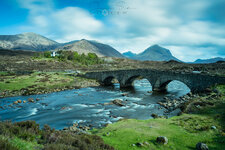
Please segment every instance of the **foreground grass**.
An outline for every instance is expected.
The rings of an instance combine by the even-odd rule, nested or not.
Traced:
[[[70,131],[57,131],[53,129],[46,125],[42,130],[39,129],[39,125],[37,124],[33,121],[27,121],[25,122],[14,123],[8,122],[0,122],[0,149],[3,150],[59,150],[100,150],[98,149],[107,150],[112,150],[114,149],[110,146],[106,145],[101,138],[95,135],[79,134],[74,133]]]
[[[105,142],[119,150],[136,149],[141,149],[162,150],[166,149],[171,150],[186,150],[195,149],[196,143],[201,142],[206,143],[210,149],[216,150],[220,150],[224,149],[225,141],[225,95],[224,97],[225,90],[224,85],[216,87],[221,91],[222,96],[216,97],[212,96],[216,94],[213,94],[197,98],[192,100],[187,108],[191,108],[191,114],[185,114],[185,113],[180,116],[176,116],[169,119],[162,119],[162,118],[146,120],[135,120],[133,119],[123,120],[113,124],[108,125],[106,128],[93,130],[92,133],[96,134],[102,137]],[[161,145],[155,142],[158,136],[166,136],[169,141],[167,145]],[[149,145],[144,145],[143,147],[133,146],[133,144],[139,143],[143,143],[148,141]],[[207,105],[208,100],[215,105]],[[216,129],[211,129],[212,126],[216,126]],[[196,104],[200,106],[194,105]]]

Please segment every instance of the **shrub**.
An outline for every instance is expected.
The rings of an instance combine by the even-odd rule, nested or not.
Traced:
[[[49,58],[51,57],[51,52],[50,51],[46,51],[45,53],[44,51],[44,57]]]
[[[113,150],[113,147],[106,145],[101,138],[95,135],[89,135],[83,134],[79,135],[75,133],[68,131],[57,131],[53,129],[52,129],[47,125],[46,124],[42,130],[40,129],[38,124],[35,123],[35,121],[28,121],[18,122],[13,124],[12,122],[8,121],[4,122],[0,122],[0,149],[2,150],[6,149],[7,150],[16,150],[16,147],[13,147],[13,146],[8,138],[15,138],[21,139],[25,141],[37,143],[44,146],[44,150],[69,150],[67,149],[74,150],[95,150],[100,149],[104,150],[108,149],[109,150]]]
[[[8,138],[5,138],[0,136],[0,149],[3,150],[20,150],[18,148],[11,144]]]

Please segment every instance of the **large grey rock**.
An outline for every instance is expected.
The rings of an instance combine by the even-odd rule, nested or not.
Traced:
[[[112,103],[118,106],[126,106],[124,105],[122,100],[116,99],[117,100],[113,100]]]
[[[208,146],[204,143],[197,143],[196,145],[196,149],[199,150],[209,150]]]
[[[167,137],[162,136],[158,136],[160,137],[157,137],[156,142],[162,144],[168,144],[168,140]]]
[[[139,142],[135,144],[139,147],[143,147],[144,145],[145,144]]]

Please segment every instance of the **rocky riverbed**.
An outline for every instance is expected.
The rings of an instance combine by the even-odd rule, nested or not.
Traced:
[[[160,94],[148,91],[151,91],[151,87],[150,83],[146,80],[140,80],[135,83],[134,89],[125,89],[123,90],[116,86],[114,87],[92,87],[77,89],[67,90],[48,94],[32,95],[13,97],[2,98],[0,102],[0,114],[3,120],[7,120],[9,119],[14,121],[31,120],[36,120],[40,125],[47,124],[57,129],[62,129],[74,123],[77,123],[82,126],[87,126],[91,125],[94,127],[100,127],[117,121],[121,119],[133,118],[136,119],[141,119],[143,120],[152,118],[151,114],[154,113],[162,117],[167,109],[156,103],[162,100],[164,96],[172,95],[170,94]],[[178,93],[171,94],[177,96],[182,95],[188,91],[185,90],[183,91],[177,91]],[[167,114],[168,117],[172,116],[177,115],[178,112],[175,111]],[[174,87],[178,87],[180,89],[179,85],[175,83]],[[51,115],[51,118],[47,117]]]

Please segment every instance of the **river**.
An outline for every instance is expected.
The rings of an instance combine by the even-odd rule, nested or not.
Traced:
[[[168,86],[168,93],[161,94],[157,93],[149,93],[152,89],[151,84],[145,79],[140,80],[135,80],[133,89],[125,89],[121,90],[118,83],[110,87],[93,87],[78,89],[64,91],[47,94],[39,95],[23,96],[4,98],[0,99],[0,106],[4,107],[4,109],[0,109],[0,117],[1,121],[6,120],[11,120],[15,122],[27,120],[34,120],[42,126],[46,124],[50,125],[52,128],[59,129],[70,126],[74,123],[78,123],[81,125],[90,125],[94,127],[100,127],[106,124],[112,123],[124,118],[143,119],[148,119],[152,118],[150,114],[166,115],[169,117],[179,114],[179,110],[176,110],[168,114],[165,114],[165,108],[164,108],[157,104],[157,102],[162,100],[164,96],[173,97],[177,97],[182,96],[186,94],[190,91],[188,87],[182,83],[178,81],[172,81]],[[22,100],[26,100],[29,98],[38,98],[41,100],[35,103],[23,103],[16,105],[10,106],[13,102],[19,99]],[[115,105],[103,105],[104,103],[108,103],[115,99],[119,99],[124,101],[126,105],[122,107]],[[127,95],[123,97],[123,93],[127,93]]]

